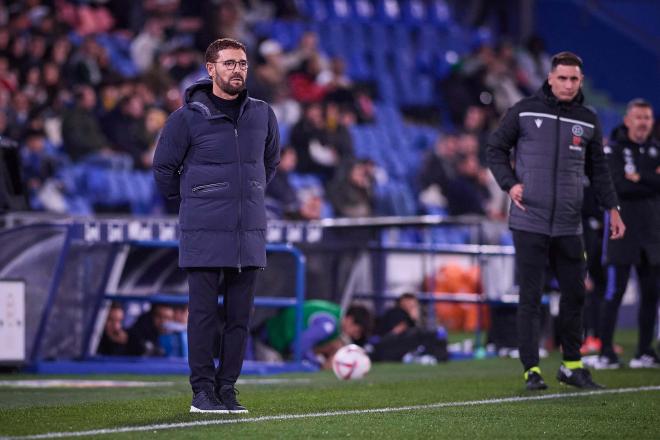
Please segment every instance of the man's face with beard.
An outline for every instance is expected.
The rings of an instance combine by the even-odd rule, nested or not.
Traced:
[[[218,52],[218,57],[216,61],[206,64],[207,70],[213,81],[213,92],[218,96],[225,99],[233,99],[245,89],[245,85],[247,73],[247,57],[244,51],[240,49],[227,48]]]

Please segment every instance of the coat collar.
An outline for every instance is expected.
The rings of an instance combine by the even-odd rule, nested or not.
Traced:
[[[204,78],[197,81],[187,88],[185,92],[185,100],[188,107],[193,110],[202,113],[208,119],[222,118],[223,117],[227,118],[228,116],[218,110],[211,100],[210,94],[212,94],[212,80],[209,78]],[[239,95],[237,99],[241,100],[241,104],[239,114],[239,118],[243,113],[249,100],[247,89]]]

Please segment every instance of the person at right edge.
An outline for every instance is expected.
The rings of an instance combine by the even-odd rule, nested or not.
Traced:
[[[539,335],[542,291],[547,262],[559,282],[561,294],[558,326],[563,359],[557,375],[558,382],[580,388],[600,388],[581,361],[582,317],[585,294],[584,278],[586,269],[581,218],[584,177],[588,177],[599,202],[610,214],[611,239],[620,239],[624,234],[625,228],[618,209],[618,200],[603,149],[600,124],[595,114],[585,106],[581,86],[583,81],[582,60],[572,52],[560,52],[553,57],[548,79],[535,95],[522,100],[509,109],[490,138],[486,149],[489,165],[500,187],[509,194],[512,201],[509,222],[513,235],[517,279],[519,287],[519,303],[517,315],[517,326],[519,349],[527,390],[546,390],[539,363]],[[515,148],[513,166],[509,154]]]
[[[621,366],[613,345],[613,337],[617,319],[618,310],[628,283],[631,267],[635,266],[639,284],[640,301],[638,318],[639,334],[636,354],[629,364],[630,368],[645,368],[660,367],[660,359],[652,346],[657,312],[660,283],[660,144],[650,136],[654,125],[653,110],[647,100],[635,99],[628,104],[623,123],[612,132],[610,147],[606,151],[617,193],[621,201],[623,219],[630,228],[623,241],[606,241],[607,275],[608,279],[601,316],[601,355],[596,365],[596,369],[612,369]]]

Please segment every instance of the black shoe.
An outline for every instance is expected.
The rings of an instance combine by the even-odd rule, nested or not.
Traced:
[[[544,390],[548,388],[548,387],[539,373],[532,371],[526,373],[526,389],[532,391],[540,390]]]
[[[584,389],[600,389],[605,387],[594,382],[593,382],[590,371],[584,368],[570,369],[562,365],[561,365],[557,375],[559,382],[564,384],[573,386]]]
[[[236,397],[238,390],[232,385],[224,385],[217,389],[216,387],[216,396],[224,406],[228,409],[230,414],[243,414],[248,413],[248,410],[238,402]]]
[[[205,413],[226,414],[230,413],[226,406],[217,400],[214,394],[203,390],[194,394],[193,397],[190,409],[190,413]]]

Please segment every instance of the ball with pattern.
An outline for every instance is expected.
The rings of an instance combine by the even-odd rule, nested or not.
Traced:
[[[364,349],[354,344],[350,344],[339,349],[334,355],[332,363],[333,370],[337,378],[341,380],[346,380],[359,379],[365,376],[369,371],[371,366],[371,362],[367,354]]]

